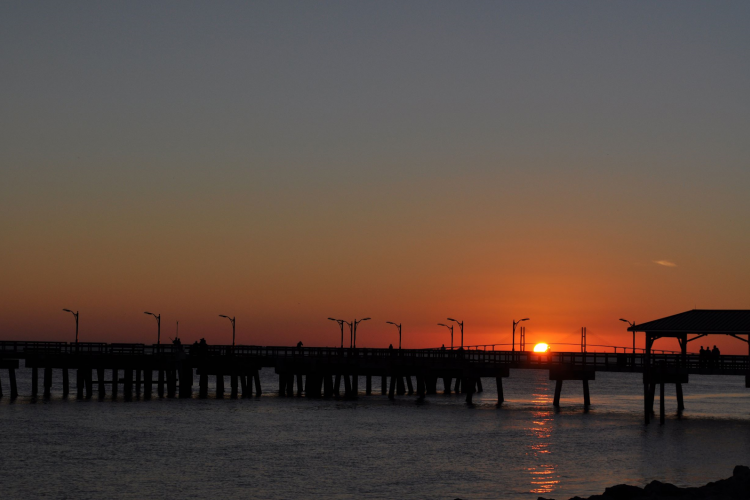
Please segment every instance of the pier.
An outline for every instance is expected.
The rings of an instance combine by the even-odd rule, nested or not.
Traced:
[[[121,389],[124,399],[160,397],[192,398],[196,390],[199,398],[208,398],[209,377],[215,378],[215,398],[259,397],[263,392],[259,375],[261,369],[273,369],[278,377],[278,388],[272,388],[280,397],[337,398],[353,399],[373,393],[373,378],[381,394],[389,397],[414,396],[418,401],[438,393],[438,382],[442,381],[443,393],[462,393],[470,405],[474,394],[483,391],[482,378],[495,377],[498,406],[504,402],[503,379],[509,378],[511,369],[548,370],[550,380],[556,381],[553,405],[559,406],[564,382],[580,381],[584,406],[591,405],[590,382],[595,380],[597,371],[643,373],[645,423],[652,418],[657,385],[660,393],[660,421],[664,423],[664,402],[665,384],[674,384],[679,411],[684,410],[683,389],[691,374],[745,375],[746,387],[750,388],[750,355],[723,355],[710,359],[686,352],[688,343],[708,335],[729,335],[750,344],[742,335],[750,336],[750,311],[690,311],[631,327],[629,331],[645,333],[646,347],[642,352],[587,352],[583,343],[580,352],[537,352],[478,349],[395,349],[259,346],[143,344],[64,342],[0,341],[0,371],[7,371],[8,382],[0,381],[0,398],[5,384],[12,400],[19,396],[15,373],[23,363],[31,372],[31,397],[40,396],[40,372],[42,397],[50,397],[53,370],[61,370],[62,394],[67,398],[73,385],[78,399],[117,397]],[[664,337],[677,339],[682,351],[675,353],[653,351],[653,341]],[[360,377],[365,379],[364,395],[358,386]],[[229,390],[225,389],[225,376],[229,378]],[[71,371],[75,376],[75,385],[70,382]]]

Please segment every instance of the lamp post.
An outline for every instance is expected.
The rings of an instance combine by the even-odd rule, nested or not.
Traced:
[[[441,323],[438,323],[438,326],[443,326],[450,329],[451,335],[451,341],[450,346],[451,344],[451,351],[453,348],[453,332],[454,326]]]
[[[75,320],[76,327],[75,332],[75,342],[77,345],[78,341],[78,334],[79,316],[79,312],[77,311],[73,312],[72,310],[68,309],[63,309],[63,311],[71,313],[74,316]]]
[[[386,323],[389,324],[391,324],[397,327],[398,328],[399,338],[399,351],[401,348],[402,344],[401,339],[402,341],[402,335],[401,324],[397,324],[394,322],[387,321]]]
[[[344,320],[337,319],[329,317],[328,319],[332,321],[334,321],[338,323],[340,327],[341,333],[341,348],[343,348],[343,339],[344,341],[343,332],[343,326],[345,322]]]
[[[634,327],[636,324],[635,322],[631,322],[626,319],[620,318],[620,321],[626,322],[630,327]],[[632,346],[633,354],[635,354],[635,338],[636,334],[634,330],[633,333],[633,339]]]
[[[219,317],[223,317],[229,319],[232,325],[232,345],[234,348],[235,344],[235,318],[237,317],[230,317],[227,315],[219,315]]]
[[[452,321],[457,323],[459,325],[461,334],[461,346],[459,347],[463,348],[463,332],[464,322],[459,322],[458,320],[451,318],[447,318],[448,321]]]
[[[343,322],[344,323],[348,325],[350,329],[350,348],[354,347],[353,346],[353,323],[348,322],[344,320],[342,320]]]
[[[528,319],[530,318],[525,318],[518,321],[513,320],[513,325],[512,346],[512,352],[515,352],[515,334],[516,326],[521,322],[530,320]]]
[[[353,322],[353,347],[356,348],[356,332],[357,326],[360,322],[372,319],[369,317],[360,320],[356,320],[356,318]]]
[[[149,315],[151,315],[156,319],[157,323],[157,345],[161,344],[160,343],[160,314],[155,314],[151,312],[144,312],[144,314]]]

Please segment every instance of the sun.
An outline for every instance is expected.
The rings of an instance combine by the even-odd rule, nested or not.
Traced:
[[[547,352],[550,348],[548,344],[544,343],[539,343],[534,346],[533,351],[534,352],[539,353],[543,353]]]

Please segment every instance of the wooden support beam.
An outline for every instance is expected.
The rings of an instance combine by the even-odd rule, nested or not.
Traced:
[[[204,367],[200,368],[199,383],[199,398],[204,399],[208,397],[208,378],[207,369]]]
[[[144,369],[144,389],[143,393],[144,395],[144,399],[147,400],[151,398],[152,392],[152,385],[153,371],[150,365]]]
[[[177,368],[173,368],[170,370],[171,376],[171,396],[169,396],[174,398],[177,394],[178,386],[178,382],[180,383],[182,382],[181,378],[181,374],[178,372]],[[169,388],[168,389],[168,397],[169,395]]]
[[[381,395],[386,395],[388,391],[387,380],[387,376],[385,375],[381,375]]]
[[[351,382],[350,378],[348,374],[344,374],[343,377],[344,378],[345,392],[344,394],[345,398],[351,398],[352,396],[352,391]]]
[[[245,371],[241,371],[239,375],[240,386],[242,393],[241,397],[244,399],[252,397],[252,386],[250,386],[250,392],[248,393],[247,375]]]
[[[411,375],[405,376],[407,385],[408,390],[408,394],[411,395],[414,393],[414,389],[412,383],[412,379]]]
[[[253,376],[255,383],[255,395],[256,397],[260,397],[262,395],[261,384],[259,376],[259,371],[256,367],[256,369],[253,369]]]
[[[290,373],[289,375],[288,373],[287,386],[287,396],[292,397],[294,396],[294,374]]]
[[[119,370],[117,367],[113,367],[111,371],[112,371],[112,399],[114,400],[116,399],[118,394],[119,376]]]
[[[418,400],[422,402],[425,398],[426,390],[425,383],[425,379],[422,375],[417,375],[416,377],[417,389]]]
[[[216,398],[220,399],[224,397],[224,374],[220,369],[216,375]]]
[[[135,370],[135,390],[136,398],[140,398],[141,392],[141,369],[142,368],[138,367]],[[181,386],[182,388],[182,383]]]
[[[185,363],[180,367],[179,380],[179,397],[184,399],[188,399],[192,398],[193,376],[193,368]]]
[[[652,415],[654,414],[654,409],[653,409],[655,397],[655,394],[656,384],[652,383],[650,385],[650,395],[649,410]]]
[[[230,394],[230,398],[235,399],[238,397],[238,377],[236,371],[236,369],[233,365],[230,372],[230,386],[231,390]]]
[[[665,385],[663,381],[660,384],[660,423],[662,426],[665,422]]]
[[[302,396],[303,390],[303,378],[302,373],[297,373],[296,375],[296,379],[297,389],[296,394],[298,397]]]
[[[82,368],[78,368],[76,371],[76,381],[77,399],[83,399],[84,395],[84,374]],[[33,388],[32,391],[33,393]]]
[[[44,388],[44,397],[48,399],[51,395],[52,377],[52,368],[48,366],[44,368],[44,378],[43,382]]]
[[[425,377],[426,391],[426,395],[433,395],[437,394],[437,376],[432,375],[428,375]]]
[[[450,377],[445,377],[443,378],[444,388],[444,394],[451,394],[451,384],[452,378]]]
[[[63,397],[67,399],[69,392],[69,375],[68,368],[63,368],[62,371],[63,396]]]
[[[468,377],[462,381],[462,385],[466,388],[466,403],[469,405],[473,405],[473,400],[472,400],[474,392],[474,388],[476,384],[476,379]]]
[[[461,377],[456,377],[455,383],[453,391],[458,394],[461,390]]]
[[[590,406],[590,399],[589,384],[589,380],[587,379],[582,380],[583,386],[584,406],[586,407]]]
[[[402,395],[406,394],[405,384],[404,381],[404,377],[400,376],[396,376],[397,382],[397,387],[396,391],[397,395]]]
[[[334,394],[336,397],[340,397],[340,390],[341,374],[336,374],[335,377],[335,381],[333,390]]]
[[[165,373],[162,367],[159,367],[158,371],[157,384],[157,393],[159,398],[163,398],[164,396]]]
[[[481,393],[483,392],[483,388],[482,384],[481,377],[477,377],[476,382],[477,389],[477,393]]]
[[[676,394],[678,409],[678,413],[681,413],[684,409],[683,393],[682,384],[678,382],[678,383],[674,384],[676,385]]]
[[[644,391],[644,416],[646,426],[650,423],[650,416],[651,414],[649,404],[649,400],[650,392],[649,385],[645,381],[643,385]]]
[[[4,397],[3,396],[2,385],[1,380],[0,382],[0,398]]]
[[[391,375],[390,380],[390,385],[388,398],[392,400],[394,399],[395,395],[397,380],[398,377]]]
[[[497,376],[496,379],[498,405],[501,405],[504,401],[504,397],[503,384],[502,377]]]
[[[353,373],[355,374],[352,374],[352,392],[351,397],[355,399],[358,398],[358,379],[359,377],[357,373]]]
[[[285,397],[286,395],[286,386],[287,378],[285,373],[279,373],[278,378],[279,376],[279,396],[281,397]]]
[[[93,394],[93,372],[92,368],[86,368],[84,372],[85,378],[86,399],[91,399]]]
[[[133,369],[129,367],[124,369],[124,388],[123,392],[125,400],[128,401],[132,399],[133,379]]]
[[[561,391],[563,383],[563,379],[557,379],[556,382],[555,391],[554,395],[553,406],[558,407],[560,406],[560,401]]]
[[[104,368],[100,367],[97,367],[98,390],[98,397],[102,400],[105,396],[105,390],[104,377],[105,379],[104,372]]]
[[[37,397],[38,393],[38,368],[33,366],[32,371],[32,397]]]
[[[325,374],[324,377],[324,396],[325,398],[329,398],[333,396],[333,384],[332,375],[330,374]]]
[[[18,394],[15,370],[14,368],[9,368],[10,393],[11,401],[17,398]]]

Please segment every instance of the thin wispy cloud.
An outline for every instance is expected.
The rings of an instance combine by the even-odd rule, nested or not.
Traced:
[[[673,262],[666,260],[656,260],[658,261],[654,261],[654,263],[661,266],[670,267],[677,267],[677,264]]]

